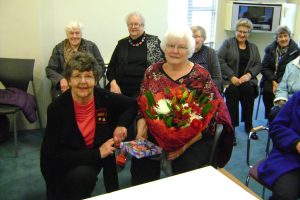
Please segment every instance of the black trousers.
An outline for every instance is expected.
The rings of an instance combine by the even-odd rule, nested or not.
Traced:
[[[50,200],[74,200],[88,198],[94,190],[96,183],[98,179],[98,175],[102,168],[101,166],[84,165],[80,165],[71,169],[66,172],[64,176],[51,177],[51,179],[48,178],[46,181],[47,199]],[[110,192],[118,190],[119,188],[118,178],[116,166],[109,163],[114,162],[116,157],[112,156],[106,158],[102,160],[103,168],[103,175],[106,192]]]
[[[263,83],[263,91],[262,96],[263,94],[263,100],[265,108],[265,118],[267,119],[269,115],[271,110],[274,105],[273,103],[275,96],[273,92],[273,88],[272,81],[270,80],[265,80]]]
[[[226,102],[230,115],[232,122],[233,127],[239,126],[239,102],[241,103],[242,111],[242,117],[241,121],[246,123],[245,124],[247,133],[248,132],[253,128],[252,125],[252,118],[254,105],[254,101],[258,93],[257,90],[257,86],[250,82],[246,82],[238,86],[236,86],[232,84],[226,89],[225,94]]]
[[[49,200],[62,200],[66,199],[75,200],[79,199],[88,198],[93,191],[97,181],[97,177],[100,171],[101,170],[91,166],[82,165],[84,166],[79,166],[68,171],[64,177],[56,177],[52,180],[46,180],[47,198]]]
[[[213,142],[213,138],[211,137],[209,138],[204,138],[196,142],[190,147],[180,156],[176,159],[172,161],[172,171],[174,175],[182,173],[203,167],[208,165],[211,150]],[[139,159],[132,157],[131,168],[131,179],[132,185],[136,185],[141,184],[152,181],[160,179],[161,164],[161,160],[152,160],[148,157]]]
[[[295,200],[298,198],[300,198],[300,169],[295,169],[297,170],[294,170],[284,174],[277,179],[272,188],[272,195],[270,198],[270,200]]]

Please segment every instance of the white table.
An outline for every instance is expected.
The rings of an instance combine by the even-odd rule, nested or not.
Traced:
[[[88,200],[130,200],[134,199],[143,200],[189,200],[193,199],[226,200],[228,199],[233,200],[245,200],[258,199],[226,176],[211,166],[199,169],[178,175],[162,179],[144,184],[124,189],[114,192],[90,198]]]

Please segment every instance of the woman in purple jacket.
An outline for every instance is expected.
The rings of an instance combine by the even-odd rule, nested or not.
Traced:
[[[258,172],[259,177],[272,189],[273,193],[270,199],[273,200],[282,199],[286,200],[291,199],[296,199],[300,197],[300,92],[296,92],[284,106],[270,125],[270,136],[273,142],[273,148],[268,157],[263,163],[259,165]]]

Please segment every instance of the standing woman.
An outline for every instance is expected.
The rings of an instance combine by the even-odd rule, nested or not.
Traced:
[[[236,23],[235,37],[230,38],[225,40],[218,51],[218,55],[221,68],[222,75],[225,82],[224,84],[228,86],[225,92],[226,103],[230,113],[233,127],[239,126],[239,102],[241,103],[242,111],[242,117],[241,121],[245,122],[245,130],[248,134],[253,127],[252,120],[254,101],[258,94],[258,81],[256,77],[261,72],[261,60],[257,46],[247,40],[250,32],[253,27],[252,23],[248,19],[242,18]],[[253,133],[252,138],[255,139],[259,139]]]
[[[114,51],[108,66],[107,76],[109,83],[109,88],[111,92],[121,93],[127,96],[135,97],[139,94],[140,87],[146,68],[152,64],[163,60],[163,54],[160,48],[160,41],[157,36],[146,34],[145,29],[145,19],[139,12],[133,12],[127,15],[126,20],[129,36],[126,37],[118,41],[118,43]]]
[[[65,78],[68,82],[70,88],[57,98],[49,105],[47,113],[47,125],[41,149],[41,171],[46,182],[47,196],[48,200],[53,199],[57,200],[64,199],[79,199],[88,198],[96,185],[97,177],[103,167],[103,175],[104,183],[107,193],[119,189],[117,172],[114,153],[115,149],[114,144],[124,139],[127,133],[127,128],[134,118],[136,114],[136,100],[122,95],[111,93],[108,91],[95,86],[99,78],[99,71],[95,64],[97,62],[91,55],[81,52],[76,52],[72,58],[67,62],[65,70]]]

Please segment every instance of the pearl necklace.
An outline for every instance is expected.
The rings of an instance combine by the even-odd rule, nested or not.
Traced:
[[[146,38],[146,34],[144,32],[144,35],[141,40],[140,42],[134,44],[131,39],[129,35],[128,41],[131,46],[136,47],[141,46],[144,42]]]

